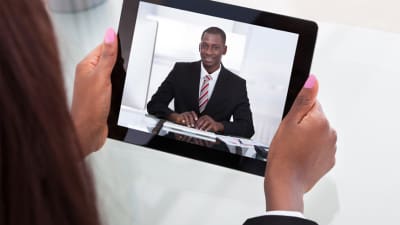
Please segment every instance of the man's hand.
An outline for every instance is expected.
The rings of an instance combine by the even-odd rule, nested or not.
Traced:
[[[329,123],[322,110],[320,105],[316,99],[318,88],[317,80],[311,75],[296,99],[290,111],[281,123],[275,136],[272,141],[269,152],[266,170],[264,187],[266,198],[267,210],[272,210],[303,211],[303,195],[311,189],[321,177],[327,173],[334,165],[335,161],[336,145],[337,136],[335,130],[330,127]]]
[[[71,113],[73,121],[75,125],[82,149],[85,156],[98,149],[104,144],[108,133],[107,120],[110,108],[111,96],[111,81],[110,76],[116,60],[118,50],[117,38],[115,33],[112,29],[108,29],[104,38],[104,42],[96,48],[85,58],[77,65],[76,70],[73,99]]]
[[[198,118],[197,114],[193,111],[189,111],[191,112],[186,112],[178,114],[179,113],[172,113],[168,116],[168,120],[169,120],[175,123],[183,125],[189,127],[195,127],[196,121],[197,123]]]
[[[217,123],[214,119],[207,115],[203,115],[205,116],[200,117],[197,122],[195,128],[198,129],[206,131],[218,132],[222,132],[224,130],[224,126],[222,123],[218,122]]]

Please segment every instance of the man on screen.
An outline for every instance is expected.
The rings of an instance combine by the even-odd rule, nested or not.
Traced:
[[[201,61],[185,63],[176,63],[172,70],[153,96],[147,106],[148,112],[160,118],[166,119],[176,123],[202,130],[209,131],[226,135],[239,136],[247,138],[253,137],[254,129],[251,110],[247,94],[246,81],[228,70],[221,63],[222,56],[226,54],[227,50],[226,41],[226,35],[224,31],[216,27],[209,27],[202,34],[199,46]],[[175,110],[171,110],[168,105],[174,98],[174,106]],[[233,117],[233,121],[229,120]]]

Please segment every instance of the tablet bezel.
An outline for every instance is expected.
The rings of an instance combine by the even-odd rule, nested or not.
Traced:
[[[109,132],[108,137],[133,144],[144,146],[153,149],[182,156],[257,175],[264,176],[266,163],[263,161],[212,149],[193,144],[177,141],[167,138],[123,127],[118,125],[118,121],[127,69],[135,26],[138,9],[140,0],[124,0],[122,8],[118,32],[119,46],[118,59],[111,76],[112,82],[112,97],[110,113],[108,119]],[[309,74],[316,40],[318,27],[315,22],[300,19],[227,4],[205,0],[194,1],[178,0],[143,0],[141,1],[218,17],[274,29],[298,34],[298,41],[283,114],[282,118],[286,115],[306,80]],[[148,141],[145,142],[137,141],[134,137],[142,137]]]

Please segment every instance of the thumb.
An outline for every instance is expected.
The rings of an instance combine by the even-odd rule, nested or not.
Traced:
[[[112,28],[107,29],[107,30],[105,35],[101,53],[98,65],[97,66],[97,72],[103,76],[110,77],[117,58],[118,50],[117,36],[115,32]]]
[[[296,123],[300,123],[306,114],[309,112],[316,102],[316,99],[318,91],[318,82],[315,76],[314,75],[310,75],[295,100],[287,116],[289,120],[292,120],[296,122]]]

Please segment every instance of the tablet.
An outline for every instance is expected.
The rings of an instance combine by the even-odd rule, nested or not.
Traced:
[[[280,123],[289,110],[294,100],[308,77],[317,35],[317,24],[311,21],[205,0],[192,1],[182,0],[124,0],[121,15],[118,33],[119,47],[118,59],[112,74],[112,100],[110,114],[108,120],[110,138],[147,147],[151,150],[162,151],[254,174],[263,176],[268,155],[269,146]]]

